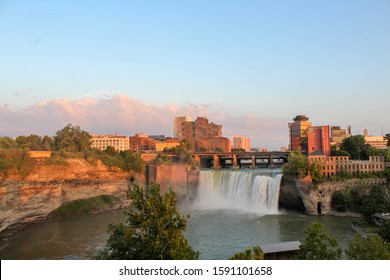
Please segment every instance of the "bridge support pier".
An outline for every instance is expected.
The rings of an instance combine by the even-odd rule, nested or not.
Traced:
[[[254,155],[252,155],[252,161],[251,166],[252,168],[256,168],[256,156]]]
[[[272,154],[269,154],[268,164],[269,162],[268,167],[268,168],[272,168],[275,167],[273,163],[273,159]]]
[[[214,169],[220,169],[221,167],[220,156],[216,155],[214,155],[214,167],[213,165]]]
[[[237,155],[233,155],[233,169],[235,169],[239,168],[238,159]]]

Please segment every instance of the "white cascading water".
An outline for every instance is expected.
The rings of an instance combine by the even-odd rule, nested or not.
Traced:
[[[261,174],[251,171],[208,170],[200,172],[198,191],[198,198],[195,203],[195,207],[201,209],[236,209],[256,213],[260,215],[274,214],[278,214],[278,203],[280,186],[282,174],[268,172]]]

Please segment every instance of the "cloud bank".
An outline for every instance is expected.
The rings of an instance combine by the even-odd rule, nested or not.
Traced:
[[[175,116],[189,115],[194,119],[198,116],[206,116],[210,121],[223,126],[223,136],[231,139],[235,135],[240,135],[251,138],[251,147],[265,147],[271,149],[277,149],[288,144],[288,137],[287,120],[280,120],[250,115],[234,116],[222,108],[212,104],[200,105],[189,104],[182,106],[170,104],[163,105],[147,104],[126,95],[116,95],[109,98],[102,99],[85,98],[77,100],[63,99],[44,100],[20,110],[13,110],[7,105],[0,105],[0,136],[13,136],[34,134],[43,135],[55,135],[56,131],[68,124],[78,125],[83,129],[92,133],[102,134],[115,133],[119,135],[132,135],[141,132],[151,135],[156,134],[163,134],[171,137],[173,133],[173,120]]]

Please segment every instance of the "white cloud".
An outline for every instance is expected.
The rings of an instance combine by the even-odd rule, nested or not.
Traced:
[[[249,115],[245,116],[232,116],[220,106],[215,104],[188,104],[181,106],[170,104],[163,105],[147,104],[126,95],[115,95],[111,97],[95,99],[88,97],[76,100],[64,99],[43,100],[22,110],[12,110],[6,105],[0,106],[0,135],[14,136],[31,134],[48,135],[54,135],[56,131],[68,124],[78,125],[83,129],[92,133],[117,133],[121,135],[132,135],[139,132],[150,134],[164,134],[171,137],[173,130],[173,120],[175,116],[188,115],[193,117],[204,116],[214,123],[223,124],[223,136],[231,138],[235,135],[240,135],[251,138],[252,146],[264,147],[275,149],[287,144],[288,139],[287,120],[280,120]]]

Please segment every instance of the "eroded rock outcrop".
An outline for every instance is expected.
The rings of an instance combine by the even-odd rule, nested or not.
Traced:
[[[98,196],[104,194],[114,195],[124,199],[128,188],[128,180],[131,175],[116,168],[109,168],[99,163],[91,164],[84,160],[80,159],[67,159],[65,164],[57,165],[38,164],[32,173],[22,180],[16,176],[10,176],[0,181],[0,232],[12,225],[19,223],[29,222],[46,217],[49,213],[63,204],[70,201]],[[142,176],[133,175],[136,176],[142,183]]]
[[[301,201],[306,213],[312,215],[324,214],[329,215],[333,214],[331,207],[332,197],[334,192],[343,190],[347,188],[366,187],[368,192],[374,184],[386,184],[386,179],[352,179],[333,182],[327,181],[322,183],[314,184],[309,176],[307,177],[299,179],[285,176],[282,183],[281,192],[282,204],[284,203],[285,197],[289,197],[293,201]]]

